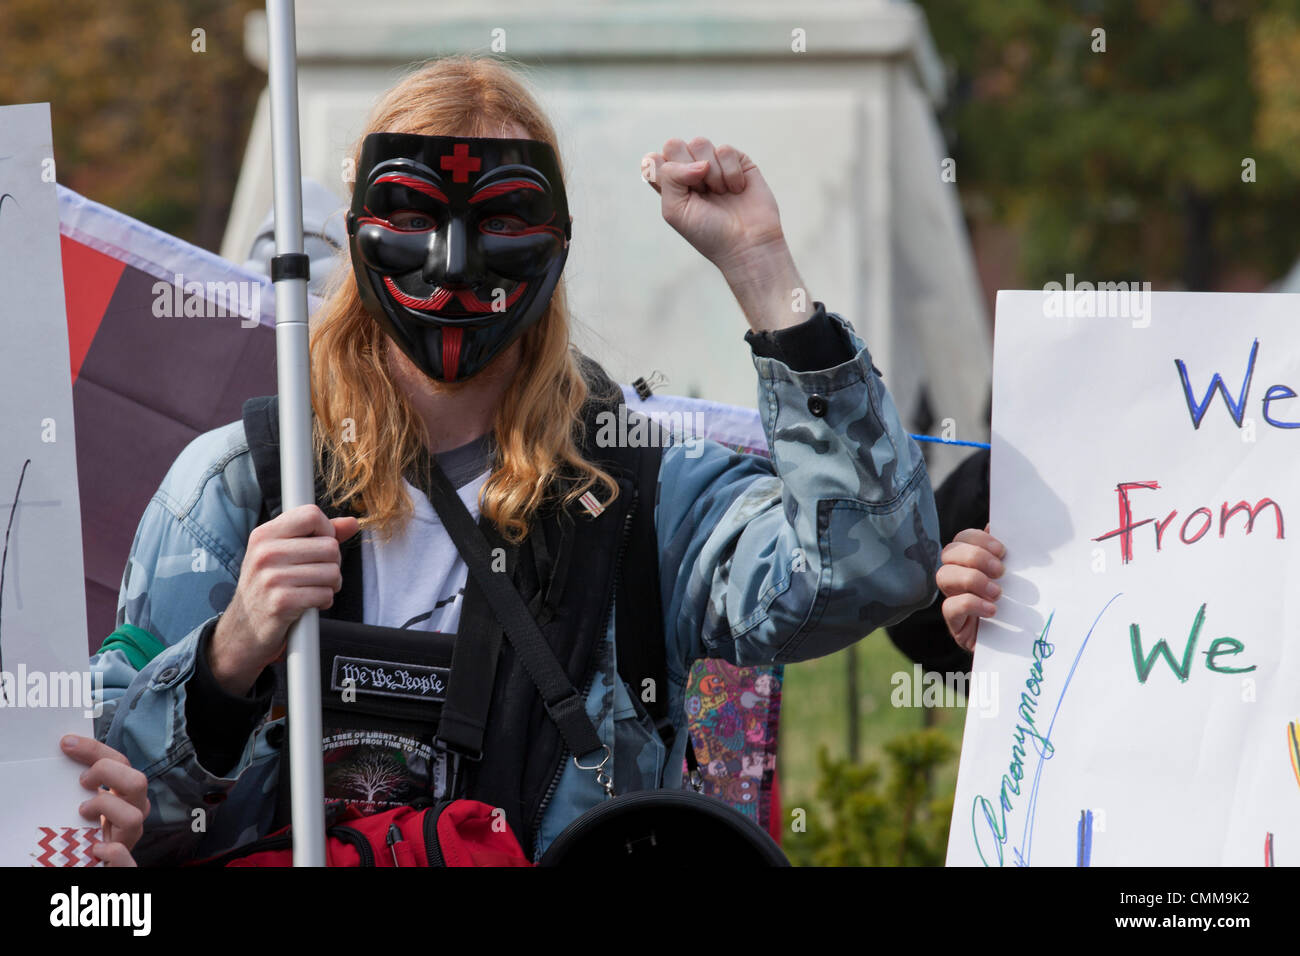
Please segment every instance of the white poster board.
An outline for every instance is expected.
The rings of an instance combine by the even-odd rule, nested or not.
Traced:
[[[87,827],[76,808],[92,795],[78,784],[79,775],[85,768],[60,753],[59,740],[66,733],[93,736],[75,445],[71,381],[49,104],[0,107],[0,367],[0,661],[0,865],[84,865],[94,860],[86,852],[99,827]]]
[[[972,681],[997,686],[997,707],[968,709],[948,855],[950,865],[1300,865],[1300,593],[1296,542],[1300,520],[1300,294],[1000,292],[997,303],[991,472],[991,530],[1008,548],[997,617],[980,624]]]

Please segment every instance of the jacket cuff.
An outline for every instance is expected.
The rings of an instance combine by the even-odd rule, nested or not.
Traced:
[[[198,640],[193,673],[186,684],[186,727],[199,764],[215,776],[225,776],[240,760],[249,738],[269,709],[275,684],[273,668],[265,668],[248,695],[240,697],[229,693],[217,681],[210,668],[208,656],[211,639],[218,619],[214,618],[201,632]]]
[[[843,325],[832,320],[821,302],[815,302],[813,315],[800,324],[775,331],[747,332],[745,338],[754,355],[780,360],[794,372],[818,371],[835,367],[853,359],[857,352]]]

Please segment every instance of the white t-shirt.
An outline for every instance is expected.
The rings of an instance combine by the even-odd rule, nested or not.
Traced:
[[[408,482],[403,482],[414,512],[402,531],[382,543],[367,530],[362,536],[363,616],[365,624],[456,634],[463,601],[468,570],[425,494]],[[487,437],[437,456],[437,460],[476,520],[479,515],[478,496],[487,478]]]

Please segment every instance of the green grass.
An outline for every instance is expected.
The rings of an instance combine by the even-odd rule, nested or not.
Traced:
[[[788,820],[791,808],[816,804],[818,748],[824,745],[832,759],[849,757],[848,670],[851,654],[848,649],[824,658],[786,666],[778,744],[778,765],[783,812]],[[913,663],[894,647],[884,632],[878,630],[857,644],[859,716],[859,762],[884,761],[883,743],[900,733],[930,725],[944,731],[959,750],[965,719],[965,707],[939,708],[896,707],[891,704],[892,676],[898,671],[912,671]],[[940,794],[951,794],[956,786],[956,758],[940,772],[936,782]]]

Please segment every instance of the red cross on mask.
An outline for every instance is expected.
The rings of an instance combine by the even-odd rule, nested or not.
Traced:
[[[454,147],[452,156],[443,156],[440,160],[440,169],[453,171],[453,181],[459,183],[466,183],[468,179],[468,173],[479,171],[482,165],[481,159],[469,156],[469,145],[464,143],[457,143]]]

